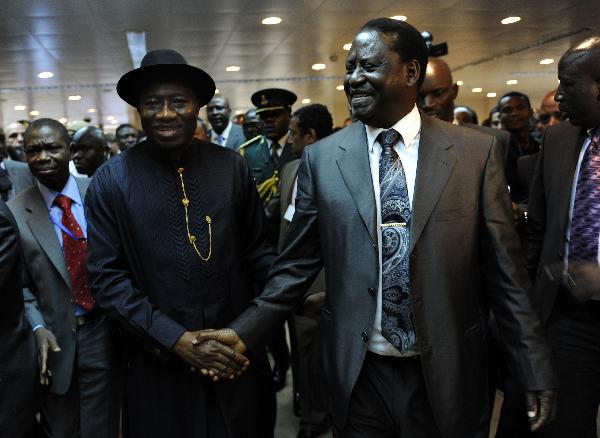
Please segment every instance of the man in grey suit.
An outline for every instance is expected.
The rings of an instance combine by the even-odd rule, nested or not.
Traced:
[[[9,159],[8,150],[5,141],[4,134],[1,134],[0,143],[0,199],[7,201],[13,198],[19,193],[33,185],[35,180],[25,163]]]
[[[117,436],[119,423],[119,402],[121,394],[118,383],[118,365],[112,339],[112,330],[105,318],[96,307],[88,288],[85,267],[87,248],[87,230],[83,201],[89,181],[75,178],[69,174],[70,149],[68,133],[63,125],[52,119],[38,119],[31,124],[25,133],[25,157],[32,172],[38,179],[38,183],[22,193],[8,204],[18,223],[24,252],[26,278],[24,291],[26,316],[35,335],[40,365],[40,382],[48,387],[42,398],[42,426],[46,437],[112,438]]]
[[[242,128],[238,125],[231,122],[230,118],[231,112],[229,101],[226,97],[218,96],[213,98],[206,108],[207,116],[211,126],[211,137],[210,141],[233,150],[237,151],[240,145],[246,141]]]

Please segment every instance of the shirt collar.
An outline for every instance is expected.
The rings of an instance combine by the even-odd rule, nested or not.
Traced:
[[[38,180],[37,184],[44,201],[49,211],[54,203],[55,197],[61,194],[69,198],[76,204],[82,206],[82,201],[78,186],[76,182],[74,177],[70,175],[68,180],[61,192],[57,192],[51,189],[44,185]]]
[[[394,129],[402,135],[403,142],[407,148],[411,147],[415,138],[421,129],[421,117],[416,105],[415,105],[411,111],[392,126],[390,128]],[[378,135],[386,129],[382,128],[378,128],[366,125],[366,129],[367,141],[369,150],[372,151]]]
[[[218,134],[211,126],[211,136],[213,141],[217,141],[222,136],[225,142],[229,136],[231,129],[232,122],[230,120],[228,124],[221,134]]]
[[[284,136],[279,139],[276,143],[279,144],[279,147],[284,147],[287,142],[289,134],[289,130]],[[269,146],[270,148],[273,143],[273,141],[269,139],[268,138]]]

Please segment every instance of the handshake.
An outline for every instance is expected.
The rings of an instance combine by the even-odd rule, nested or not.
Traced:
[[[250,363],[248,359],[243,355],[246,350],[246,346],[233,329],[227,328],[218,330],[209,329],[191,332],[186,331],[178,340],[172,350],[190,366],[192,371],[196,371],[216,382],[222,379],[230,380],[239,376],[246,370]]]

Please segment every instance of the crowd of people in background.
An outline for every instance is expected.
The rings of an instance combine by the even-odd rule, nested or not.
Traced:
[[[565,54],[559,65],[560,85],[535,106],[525,92],[512,91],[500,97],[485,119],[460,103],[460,91],[445,60],[429,56],[419,33],[407,23],[377,18],[358,31],[348,56],[345,86],[350,112],[343,126],[335,126],[329,108],[319,102],[295,108],[297,94],[282,88],[264,88],[248,97],[253,107],[233,117],[228,96],[216,94],[213,79],[172,50],[149,51],[140,67],[122,76],[116,92],[140,113],[141,127],[123,123],[112,136],[88,121],[64,125],[53,119],[11,122],[0,132],[0,274],[1,291],[17,290],[1,333],[9,376],[0,381],[17,392],[12,408],[0,399],[0,437],[117,437],[121,429],[125,437],[273,437],[276,392],[284,388],[292,367],[293,409],[299,420],[299,437],[317,437],[333,429],[334,436],[486,437],[497,387],[505,393],[496,437],[542,436],[595,436],[598,402],[598,301],[580,304],[584,286],[589,298],[598,295],[596,271],[580,264],[591,261],[597,270],[599,230],[600,184],[586,163],[598,161],[600,39],[593,37]],[[560,171],[561,151],[572,145],[568,173]],[[584,82],[589,88],[576,95],[570,88]],[[568,216],[570,238],[550,241],[564,234]],[[579,189],[589,175],[591,188]],[[579,232],[597,242],[580,241]],[[205,105],[207,121],[197,115]],[[561,218],[557,229],[550,214]]]

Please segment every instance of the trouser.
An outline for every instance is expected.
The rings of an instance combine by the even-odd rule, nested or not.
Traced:
[[[427,395],[419,357],[397,358],[381,356],[368,352],[360,374],[350,398],[347,421],[342,431],[334,427],[333,436],[337,438],[441,438],[441,434],[436,424]]]
[[[122,391],[122,377],[114,346],[112,341],[111,328],[105,318],[101,316],[82,325],[77,330],[77,348],[71,384],[66,394],[59,395],[48,392],[44,395],[42,403],[42,423],[45,436],[49,438],[116,438],[118,434]]]

